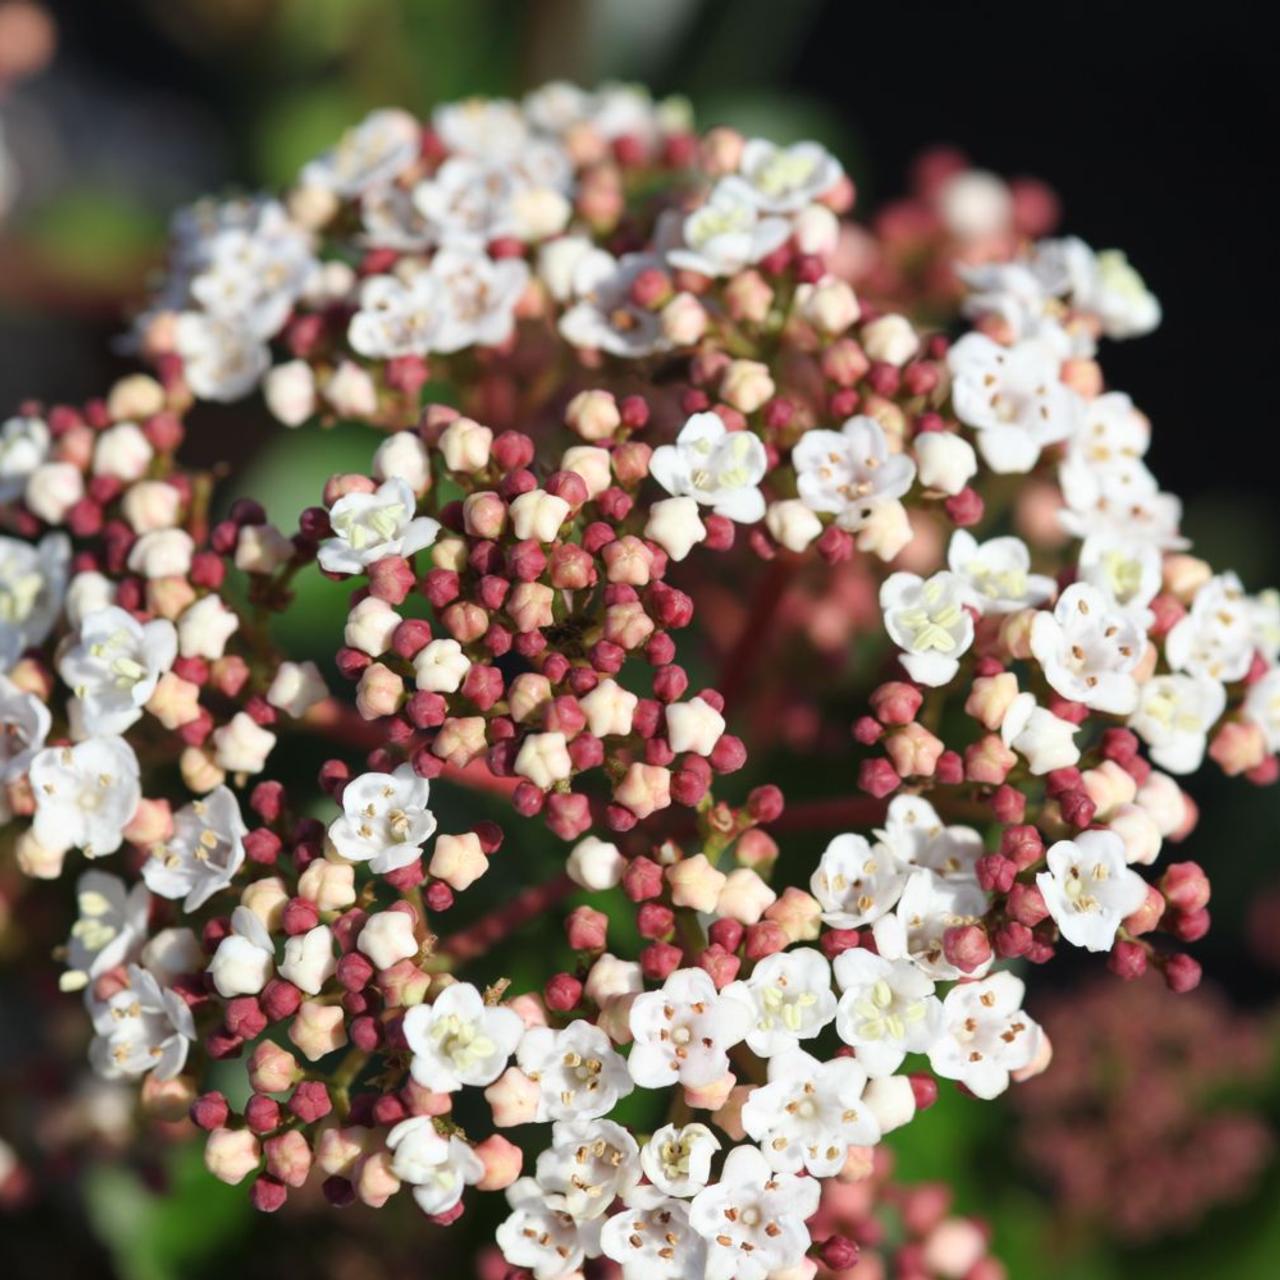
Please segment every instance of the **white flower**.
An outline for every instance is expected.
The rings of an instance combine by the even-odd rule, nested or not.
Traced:
[[[1227,683],[1242,679],[1250,668],[1254,651],[1253,618],[1250,602],[1234,572],[1215,576],[1199,588],[1188,612],[1169,632],[1165,641],[1165,655],[1173,669]]]
[[[1040,605],[1054,596],[1056,585],[1053,578],[1030,572],[1031,558],[1029,549],[1020,538],[1010,536],[994,537],[981,544],[965,529],[956,529],[952,535],[948,550],[948,568],[961,579],[965,587],[965,602],[984,613],[1006,613]]]
[[[1162,584],[1162,557],[1158,548],[1149,542],[1110,532],[1104,531],[1090,534],[1082,545],[1079,558],[1079,579],[1109,593],[1119,605],[1134,612],[1146,625],[1146,608],[1159,592]]]
[[[580,1221],[604,1215],[617,1197],[626,1195],[638,1181],[641,1173],[637,1144],[625,1128],[612,1121],[596,1119],[557,1122],[553,1127],[551,1146],[540,1153],[536,1168],[537,1181],[547,1195],[549,1204],[568,1213]]]
[[[1063,311],[1059,296],[1067,286],[1062,272],[1045,265],[1041,259],[1033,258],[999,262],[986,262],[958,266],[957,270],[969,290],[961,310],[970,317],[998,316],[1014,340],[1035,338],[1049,345],[1060,358],[1092,357],[1097,345],[1087,326],[1074,324],[1069,331],[1062,325]]]
[[[616,845],[589,835],[573,847],[566,861],[566,872],[575,883],[591,891],[600,891],[617,886],[628,863]]]
[[[1147,643],[1146,634],[1130,613],[1097,588],[1079,581],[1064,590],[1052,612],[1037,612],[1031,628],[1030,646],[1050,685],[1063,697],[1102,712],[1128,716],[1137,706],[1139,691],[1133,672],[1142,658]]]
[[[683,246],[668,251],[668,260],[676,267],[711,277],[731,275],[766,257],[784,244],[792,234],[789,221],[782,217],[761,216],[760,207],[750,186],[740,178],[730,177],[718,181],[706,202],[683,220]]]
[[[486,99],[478,96],[439,106],[433,111],[432,124],[436,133],[448,150],[497,162],[502,161],[515,162],[528,140],[528,128],[517,104],[507,99]]]
[[[1192,773],[1200,767],[1205,751],[1208,732],[1221,717],[1226,707],[1226,690],[1220,682],[1208,677],[1178,673],[1154,677],[1142,685],[1137,708],[1129,720],[1129,725],[1149,745],[1152,762],[1174,774]]]
[[[359,309],[351,319],[348,336],[352,348],[362,355],[377,359],[426,354],[433,349],[441,328],[443,313],[443,299],[439,280],[429,271],[419,271],[407,281],[388,275],[370,276],[361,287]]]
[[[640,1151],[640,1160],[643,1173],[664,1195],[680,1197],[692,1196],[703,1190],[710,1180],[712,1158],[722,1145],[705,1124],[694,1122],[679,1126],[668,1124],[657,1130]]]
[[[334,535],[321,543],[318,554],[319,567],[330,572],[354,574],[387,556],[407,557],[432,544],[440,530],[438,522],[429,517],[415,517],[417,499],[404,480],[390,479],[383,482],[374,493],[349,493],[335,502],[329,513]]]
[[[0,501],[8,502],[22,495],[30,474],[48,458],[50,435],[47,425],[42,419],[31,416],[16,416],[6,420],[0,430]]]
[[[599,1218],[580,1223],[563,1210],[549,1206],[544,1192],[532,1178],[521,1178],[507,1190],[507,1199],[514,1212],[497,1227],[496,1240],[505,1260],[514,1267],[528,1268],[535,1280],[564,1280],[580,1272],[584,1258],[598,1255],[601,1224]]]
[[[905,496],[915,479],[915,464],[906,454],[890,452],[883,428],[874,418],[859,415],[846,420],[839,432],[820,429],[806,431],[792,450],[791,459],[796,472],[798,496],[814,511],[835,514],[838,526],[853,532],[863,527],[882,503]]]
[[[529,268],[522,258],[492,259],[480,250],[446,248],[436,254],[429,269],[440,290],[440,326],[433,339],[432,350],[449,353],[471,346],[500,346],[514,333],[516,307],[529,281]]]
[[[200,657],[213,660],[223,657],[227,640],[235,633],[239,626],[239,616],[226,606],[218,596],[211,594],[198,600],[185,610],[178,621],[177,630],[179,651],[184,658]]]
[[[266,694],[267,702],[295,719],[301,719],[309,709],[328,697],[328,690],[323,677],[315,663],[310,661],[299,663],[284,661],[279,667]]]
[[[117,876],[91,869],[80,876],[76,884],[77,920],[71,929],[66,948],[66,970],[60,977],[59,986],[62,991],[78,990],[103,973],[136,958],[146,940],[150,898],[145,885],[135,884],[131,889]]]
[[[684,1280],[705,1275],[706,1244],[689,1224],[689,1205],[665,1196],[656,1187],[642,1186],[633,1189],[625,1199],[625,1206],[605,1222],[600,1235],[600,1247],[603,1254],[622,1267],[622,1280]]]
[[[962,1082],[976,1097],[992,1099],[1008,1088],[1010,1072],[1030,1065],[1038,1053],[1042,1032],[1021,1008],[1025,988],[1022,981],[1005,970],[978,981],[957,983],[943,1000],[941,1033],[929,1052],[930,1065],[937,1075]]]
[[[1178,533],[1183,505],[1175,495],[1161,492],[1153,475],[1139,457],[1102,466],[1092,465],[1073,453],[1059,467],[1059,485],[1066,505],[1058,513],[1060,526],[1069,536],[1083,539],[1099,533],[1107,533],[1133,541],[1142,541],[1162,549],[1183,549],[1191,544]]]
[[[1057,769],[1074,766],[1080,759],[1080,751],[1073,741],[1078,726],[1039,706],[1033,694],[1024,691],[1015,697],[1006,712],[1001,725],[1001,736],[1004,744],[1024,757],[1032,774],[1039,776]]]
[[[902,652],[900,661],[912,679],[929,686],[944,685],[954,678],[959,668],[959,658],[973,645],[974,619],[964,607],[968,589],[963,579],[954,573],[939,571],[926,580],[914,574],[903,572],[891,574],[881,586],[879,600],[887,633]]]
[[[71,556],[71,543],[64,533],[49,533],[37,545],[0,535],[0,668],[7,671],[24,650],[41,644],[50,633],[62,607]]]
[[[912,872],[901,892],[894,914],[879,918],[872,927],[878,953],[888,959],[909,959],[925,974],[937,982],[965,976],[945,958],[943,938],[949,928],[977,923],[988,912],[987,896],[974,879],[944,879],[926,866]],[[978,972],[982,972],[990,965],[988,960]]]
[[[95,1071],[106,1079],[137,1078],[151,1071],[160,1080],[171,1079],[183,1069],[195,1029],[190,1009],[176,992],[161,987],[152,974],[133,964],[128,971],[129,985],[112,995],[108,1001],[94,1010],[93,1019],[96,1034],[89,1051],[90,1061]]]
[[[762,441],[750,431],[728,431],[719,415],[706,411],[689,417],[673,445],[661,446],[653,452],[649,473],[672,496],[691,496],[702,505],[710,506],[714,513],[742,523],[753,523],[763,517],[765,506],[763,496],[758,486],[767,469],[767,459]]]
[[[202,799],[185,806],[174,815],[172,836],[166,842],[154,846],[141,871],[148,888],[160,897],[183,900],[183,909],[188,912],[196,910],[215,893],[228,886],[245,859],[243,837],[248,833],[235,796],[226,786],[219,786]]]
[[[823,1063],[798,1048],[775,1055],[769,1063],[767,1084],[752,1091],[741,1109],[743,1129],[758,1142],[769,1165],[780,1172],[797,1173],[803,1169],[815,1177],[832,1177],[845,1165],[849,1145],[870,1146],[880,1139],[880,1128],[872,1112],[861,1101],[868,1075],[861,1064],[852,1057],[837,1057]]]
[[[974,880],[976,861],[986,852],[981,834],[971,827],[944,824],[931,803],[920,796],[900,795],[890,800],[883,829],[875,833],[906,868],[927,867],[944,879]]]
[[[1078,430],[1070,442],[1069,456],[1096,468],[1122,467],[1144,458],[1150,444],[1151,426],[1146,416],[1137,409],[1128,394],[1112,391],[1084,402]]]
[[[1146,897],[1146,882],[1127,866],[1124,843],[1115,833],[1104,830],[1087,830],[1071,840],[1059,841],[1050,847],[1046,856],[1049,870],[1037,874],[1036,883],[1062,936],[1074,945],[1093,951],[1109,951],[1121,921],[1141,907]]]
[[[43,749],[51,724],[51,716],[48,708],[42,700],[18,687],[4,675],[0,675],[0,784],[18,779],[26,773],[35,755]]]
[[[416,1083],[435,1092],[454,1092],[466,1086],[486,1086],[498,1078],[521,1039],[524,1027],[517,1013],[502,1006],[487,1006],[478,990],[469,983],[454,983],[444,989],[430,1005],[415,1005],[404,1016],[404,1035],[413,1054],[411,1070]]]
[[[743,1040],[751,1027],[751,1011],[748,1005],[718,993],[709,974],[703,969],[679,969],[669,976],[660,990],[641,994],[632,1002],[628,1021],[635,1042],[627,1062],[633,1080],[644,1088],[662,1088],[677,1082],[696,1089],[721,1079],[729,1071],[728,1049]]]
[[[855,1049],[857,1059],[870,1077],[886,1077],[898,1069],[907,1053],[925,1053],[937,1035],[941,1022],[941,1003],[934,994],[934,982],[908,959],[891,960],[860,947],[842,952],[835,960],[835,976],[843,992],[836,1013],[836,1029],[841,1039]]]
[[[1000,474],[1028,472],[1034,467],[1044,447],[1074,436],[1080,420],[1081,402],[1076,393],[1060,381],[1057,356],[1043,343],[1026,339],[1010,347],[1003,347],[981,333],[969,333],[951,348],[947,358],[952,377],[952,397],[957,417],[976,431],[978,449],[991,469]]]
[[[392,1171],[397,1178],[413,1187],[413,1197],[425,1214],[436,1215],[448,1212],[458,1204],[467,1185],[474,1185],[484,1177],[484,1164],[467,1143],[455,1135],[446,1138],[436,1131],[432,1117],[418,1114],[400,1122],[387,1134],[387,1146],[393,1152]]]
[[[342,799],[344,814],[329,825],[329,838],[340,855],[351,861],[369,861],[371,870],[381,875],[408,865],[420,856],[423,845],[436,830],[436,818],[428,806],[430,790],[428,781],[417,774],[409,764],[403,764],[391,774],[370,772],[351,780],[344,789]]]
[[[131,747],[120,737],[91,737],[71,747],[45,748],[30,763],[29,777],[36,804],[33,832],[37,841],[47,849],[79,848],[89,859],[113,852],[122,844],[123,830],[136,811],[141,796],[138,762]]]
[[[345,132],[335,148],[305,166],[300,176],[301,185],[319,187],[347,197],[359,195],[365,190],[391,182],[417,159],[421,141],[421,127],[416,119],[407,112],[395,109],[380,109],[372,112],[360,123]]]
[[[1280,751],[1280,668],[1273,668],[1260,679],[1249,686],[1242,709],[1246,718],[1259,726],[1262,730],[1268,751],[1273,752]]]
[[[731,982],[723,990],[724,997],[741,1001],[750,1010],[751,1020],[746,1039],[749,1048],[760,1057],[769,1057],[797,1047],[799,1041],[816,1036],[835,1016],[836,1000],[831,988],[831,967],[824,955],[813,948],[804,947],[768,956],[756,965],[748,979]]]
[[[908,874],[888,845],[877,844],[874,849],[862,835],[847,833],[837,836],[828,844],[810,881],[810,890],[823,909],[823,921],[833,928],[850,929],[869,924],[893,909],[901,893]]]
[[[1040,256],[1056,258],[1067,277],[1069,299],[1073,309],[1097,316],[1107,337],[1117,340],[1145,335],[1158,327],[1162,316],[1160,304],[1120,250],[1105,250],[1096,253],[1080,239],[1072,237],[1061,240],[1041,242],[1038,248]]]
[[[517,1062],[521,1070],[540,1087],[536,1121],[595,1118],[611,1111],[619,1099],[631,1093],[634,1085],[625,1060],[613,1048],[604,1029],[579,1019],[560,1031],[538,1026],[526,1030],[517,1050]]]
[[[418,689],[433,692],[452,693],[458,690],[471,664],[458,641],[448,638],[431,640],[414,658],[415,683]]]
[[[739,168],[745,190],[761,209],[773,213],[793,213],[799,211],[831,190],[844,175],[839,161],[817,142],[801,142],[782,147],[763,139],[751,139],[743,147]]]
[[[773,1171],[757,1147],[744,1145],[734,1148],[727,1157],[719,1181],[697,1195],[690,1206],[690,1225],[707,1243],[708,1255],[704,1280],[765,1280],[770,1274],[799,1264],[812,1242],[805,1222],[817,1211],[821,1190],[818,1179]]]
[[[572,290],[573,305],[562,315],[558,325],[561,335],[575,347],[600,350],[624,358],[642,358],[670,345],[664,337],[660,313],[636,306],[629,294],[634,281],[644,270],[662,266],[659,257],[647,254],[629,254],[617,259],[601,249],[593,249],[579,256],[573,267]]]
[[[230,402],[246,396],[255,388],[271,366],[270,349],[264,341],[253,333],[201,312],[182,312],[174,326],[174,350],[182,358],[185,378],[190,389],[198,398],[219,402]]]
[[[227,999],[243,995],[255,995],[262,991],[274,971],[275,950],[269,934],[259,917],[246,906],[238,906],[231,915],[231,932],[222,939],[207,969],[219,994]]]

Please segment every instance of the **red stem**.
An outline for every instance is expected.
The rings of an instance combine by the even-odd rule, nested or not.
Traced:
[[[733,648],[724,662],[717,688],[728,705],[732,705],[738,693],[746,683],[765,644],[776,609],[794,572],[794,563],[791,558],[779,555],[770,563],[755,592],[747,618]]]

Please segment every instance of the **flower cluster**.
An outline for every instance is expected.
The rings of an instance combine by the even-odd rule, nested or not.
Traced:
[[[0,430],[0,763],[18,863],[33,878],[75,875],[77,909],[60,982],[85,1000],[100,1075],[136,1081],[153,1106],[189,1105],[211,1171],[270,1212],[313,1176],[334,1205],[409,1194],[435,1223],[453,1222],[475,1192],[504,1192],[510,1207],[496,1242],[516,1274],[563,1280],[603,1256],[624,1275],[759,1280],[846,1271],[855,1260],[878,1141],[934,1101],[941,1079],[987,1099],[1049,1065],[1050,1038],[1023,1009],[1024,969],[1065,945],[1102,953],[1121,978],[1158,968],[1175,992],[1195,986],[1200,966],[1181,949],[1208,929],[1209,880],[1192,861],[1143,874],[1197,819],[1178,781],[1209,756],[1224,772],[1273,781],[1280,747],[1280,602],[1189,556],[1176,501],[1145,467],[1150,425],[1125,394],[1104,386],[1099,345],[1153,329],[1160,307],[1122,256],[1051,238],[1052,198],[936,159],[926,195],[861,227],[852,182],[824,147],[692,132],[685,108],[619,85],[588,92],[555,83],[524,99],[374,113],[308,166],[285,197],[203,204],[177,217],[169,276],[133,329],[151,366],[85,406],[25,404]],[[860,582],[872,675],[847,775],[824,769],[842,795],[788,809],[776,784],[740,788],[754,663],[788,577],[800,575],[848,626],[845,583]],[[258,393],[285,427],[355,420],[381,432],[367,471],[335,474],[289,532],[244,497],[216,518],[210,475],[185,469],[178,452],[199,405]],[[460,829],[432,789],[439,780],[495,792],[566,843],[564,875],[523,889],[478,925],[450,928],[454,903],[499,860],[520,883],[519,839],[488,820]],[[336,682],[280,650],[270,626],[306,572],[347,584],[349,609],[331,645]],[[580,890],[590,895],[564,917],[573,966],[522,992],[482,963],[496,940]],[[904,1275],[996,1276],[983,1233],[934,1201],[907,1214],[919,1226]],[[754,597],[716,685],[698,688],[687,669],[717,577]],[[341,743],[319,771],[314,805],[271,776],[278,742],[290,733]],[[778,874],[787,821],[831,836],[793,884]],[[251,1095],[239,1110],[200,1082],[210,1059],[244,1059]]]

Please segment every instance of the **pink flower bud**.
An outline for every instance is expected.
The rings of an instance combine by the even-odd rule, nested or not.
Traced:
[[[520,1175],[524,1155],[519,1148],[499,1134],[494,1134],[473,1147],[474,1153],[484,1164],[484,1174],[476,1184],[477,1189],[483,1191],[500,1191],[512,1185]]]
[[[944,953],[948,962],[964,973],[973,973],[991,959],[992,951],[986,931],[979,925],[963,925],[945,929],[943,936]]]
[[[537,1112],[540,1087],[516,1067],[509,1067],[498,1079],[484,1090],[484,1096],[491,1109],[494,1125],[499,1128],[513,1127],[533,1122]]]
[[[215,1128],[208,1136],[205,1143],[204,1158],[205,1166],[211,1174],[223,1182],[234,1185],[240,1182],[252,1171],[257,1168],[260,1160],[260,1148],[258,1140],[249,1130],[233,1130],[226,1128]]]

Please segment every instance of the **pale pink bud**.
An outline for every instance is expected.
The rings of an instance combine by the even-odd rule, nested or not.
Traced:
[[[484,1095],[491,1109],[494,1125],[500,1129],[531,1123],[537,1114],[540,1091],[539,1086],[516,1067],[511,1066],[496,1081],[484,1090]]]
[[[721,382],[720,395],[728,404],[744,413],[753,413],[773,397],[776,388],[767,366],[761,362],[741,359],[732,361],[726,370]]]
[[[712,1117],[717,1127],[735,1142],[740,1142],[747,1136],[741,1121],[741,1112],[754,1087],[749,1085],[735,1085]]]
[[[778,899],[764,913],[764,918],[780,927],[791,942],[811,941],[817,939],[821,930],[821,905],[809,893],[789,885]]]
[[[923,1261],[930,1274],[936,1274],[944,1280],[962,1280],[987,1253],[986,1237],[976,1222],[967,1219],[951,1218],[942,1222],[929,1234],[924,1243]]]
[[[1009,672],[1002,672],[996,675],[975,678],[964,708],[966,713],[977,720],[987,729],[993,732],[999,729],[1011,704],[1018,694],[1018,686],[1016,676]]]
[[[390,969],[399,961],[416,957],[421,947],[415,935],[414,920],[408,912],[393,910],[373,913],[369,917],[360,932],[357,942],[357,950],[368,958],[376,970]]]
[[[653,813],[670,806],[670,771],[663,767],[633,762],[620,782],[615,785],[613,792],[614,800],[628,809],[641,821]]]
[[[844,281],[832,275],[814,284],[801,284],[796,288],[795,303],[797,312],[810,324],[822,333],[833,336],[841,335],[860,317],[860,306],[852,288]]]
[[[214,731],[212,736],[215,749],[215,761],[218,767],[229,772],[251,774],[261,771],[276,741],[276,735],[261,727],[246,712],[238,712],[228,724]]]
[[[467,496],[463,502],[463,520],[467,533],[474,537],[496,540],[501,536],[507,520],[507,506],[499,494],[492,491],[481,491]]]
[[[180,678],[170,670],[161,677],[145,707],[166,729],[173,730],[198,718],[200,711],[198,686]]]
[[[964,753],[966,778],[970,781],[997,786],[1002,784],[1010,770],[1017,764],[1017,758],[1011,749],[1006,746],[998,735],[986,734],[977,742],[969,746]]]
[[[196,1097],[195,1085],[189,1076],[179,1076],[165,1080],[158,1079],[154,1073],[148,1073],[143,1080],[140,1099],[147,1116],[171,1123],[178,1122],[186,1118]]]
[[[670,889],[672,903],[678,907],[686,907],[703,912],[713,912],[720,894],[727,882],[727,876],[714,867],[704,854],[700,854],[687,858],[667,868],[665,873]]]
[[[698,343],[707,330],[707,313],[695,296],[687,292],[680,292],[663,307],[660,317],[663,336],[676,347],[689,347]]]
[[[348,1176],[358,1160],[362,1158],[373,1140],[370,1130],[362,1126],[327,1126],[321,1129],[315,1141],[314,1159],[317,1165],[325,1173],[332,1176]]]
[[[803,502],[798,499],[789,499],[770,503],[766,511],[765,524],[771,536],[785,549],[798,553],[807,549],[823,532],[823,525],[818,516]]]
[[[1155,821],[1147,811],[1138,804],[1127,803],[1119,806],[1108,822],[1109,827],[1124,843],[1126,861],[1130,864],[1150,865],[1157,859],[1162,843],[1161,833]]]
[[[681,561],[687,556],[692,547],[706,538],[706,530],[699,516],[697,502],[691,497],[680,496],[659,500],[651,505],[643,536],[655,542],[665,550],[672,560]]]
[[[251,1086],[257,1092],[267,1094],[281,1093],[290,1089],[302,1076],[296,1059],[291,1053],[269,1040],[262,1040],[255,1048],[249,1062],[248,1073]]]
[[[107,395],[107,411],[114,422],[133,422],[145,420],[162,411],[166,406],[166,398],[163,386],[154,378],[145,374],[137,373],[123,377],[114,383]]]
[[[1228,721],[1222,725],[1211,741],[1209,755],[1227,776],[1236,776],[1260,765],[1267,757],[1266,741],[1261,728],[1251,721]]]
[[[571,510],[570,505],[565,499],[536,488],[516,497],[509,507],[514,534],[519,540],[532,539],[545,543],[553,542],[557,538],[561,526]]]
[[[1083,358],[1069,358],[1063,361],[1060,371],[1061,381],[1087,400],[1095,398],[1104,390],[1105,382],[1100,366],[1095,360]]]
[[[615,398],[611,392],[600,390],[585,390],[575,395],[566,408],[565,417],[566,425],[585,440],[602,440],[611,437],[621,424],[621,415]]]
[[[1132,803],[1136,795],[1136,782],[1130,774],[1113,761],[1105,759],[1100,765],[1082,774],[1082,784],[1086,793],[1096,806],[1096,817],[1103,819],[1123,805]]]
[[[488,464],[493,438],[491,429],[468,418],[457,418],[451,422],[440,435],[438,445],[448,468],[453,472],[470,473],[481,470]]]
[[[511,591],[505,603],[505,610],[520,633],[532,632],[551,625],[554,619],[553,609],[554,593],[552,588],[541,582],[519,582]]]
[[[514,767],[516,773],[544,789],[550,788],[555,783],[570,777],[574,768],[568,752],[565,734],[558,732],[531,734],[524,739],[517,754]]]
[[[932,776],[938,759],[944,750],[944,744],[934,735],[920,724],[913,722],[890,736],[886,742],[885,749],[897,773],[903,777],[927,777]]]
[[[223,1127],[211,1131],[205,1140],[204,1160],[207,1170],[221,1181],[232,1185],[237,1184],[258,1167],[261,1156],[260,1147],[257,1137],[247,1129],[233,1130]]]
[[[172,813],[170,803],[166,800],[145,798],[140,800],[133,816],[122,832],[126,840],[143,848],[162,843],[170,838],[173,833]]]
[[[566,861],[566,873],[575,883],[591,891],[600,891],[614,887],[620,882],[627,863],[617,846],[593,836],[587,836],[574,847]]]
[[[136,533],[140,534],[172,527],[176,524],[181,506],[181,496],[175,487],[162,481],[145,480],[132,485],[126,492],[121,500],[121,508],[125,518]]]
[[[650,581],[654,554],[642,540],[631,534],[627,534],[604,547],[602,553],[606,566],[606,576],[610,582],[638,586],[646,585]]]
[[[312,1164],[312,1153],[304,1135],[297,1130],[290,1130],[267,1139],[264,1145],[267,1172],[286,1185],[295,1188],[304,1185],[310,1173]]]
[[[543,706],[551,699],[552,693],[550,681],[543,675],[531,672],[524,672],[514,678],[508,688],[507,694],[509,713],[516,723],[524,723],[536,718]]]
[[[432,744],[432,753],[450,764],[461,767],[483,754],[487,747],[485,735],[486,723],[482,716],[451,718],[445,720]]]
[[[623,688],[611,678],[605,678],[579,700],[579,705],[586,716],[590,733],[597,737],[603,737],[611,735],[624,736],[630,734],[638,697]]]
[[[195,590],[188,580],[182,577],[153,578],[147,582],[146,591],[147,606],[149,611],[160,617],[173,621],[178,619],[196,599]]]
[[[717,177],[737,172],[745,145],[743,134],[727,126],[716,126],[705,135],[700,144],[701,165],[710,176]]]
[[[589,500],[593,499],[609,487],[612,481],[610,452],[597,446],[582,445],[571,447],[564,452],[561,461],[561,469],[577,474],[585,483]]]
[[[473,1147],[474,1153],[484,1164],[484,1174],[476,1185],[479,1191],[495,1191],[502,1190],[512,1185],[520,1175],[523,1159],[523,1151],[499,1134],[494,1134]]]
[[[346,1044],[347,1038],[344,1022],[344,1010],[339,1006],[322,1005],[312,1001],[304,1001],[290,1024],[288,1037],[309,1061],[316,1061]]]
[[[717,1111],[723,1107],[737,1083],[736,1076],[730,1071],[722,1077],[703,1086],[684,1088],[684,1101],[690,1108]]]
[[[457,892],[463,892],[489,869],[489,862],[483,851],[479,838],[475,832],[468,831],[458,835],[441,835],[437,837],[428,869],[431,875],[446,882]]]
[[[80,468],[68,462],[46,462],[36,467],[29,475],[25,490],[25,501],[30,510],[42,520],[51,525],[61,525],[67,513],[84,495],[84,482]]]
[[[226,776],[225,772],[215,764],[210,753],[195,747],[186,747],[179,758],[180,772],[184,783],[189,790],[197,794],[205,794],[223,783]]]
[[[655,629],[655,625],[638,600],[609,606],[605,611],[604,624],[604,639],[627,650],[634,650],[644,645]]]
[[[349,360],[344,360],[330,376],[323,387],[324,398],[340,416],[351,418],[367,418],[377,410],[377,390],[369,373],[359,365]]]
[[[736,321],[760,324],[766,319],[773,304],[775,293],[756,269],[750,269],[739,273],[732,277],[725,288],[725,302],[731,317]]]
[[[862,347],[871,359],[897,366],[905,365],[918,351],[920,344],[918,335],[908,319],[900,314],[889,313],[862,326],[861,333]]]
[[[349,863],[317,859],[308,865],[299,878],[298,885],[298,895],[313,903],[320,912],[342,911],[355,902],[354,869]]]
[[[1008,615],[1001,624],[999,640],[1002,647],[1013,659],[1026,660],[1031,657],[1030,640],[1031,629],[1037,610],[1027,609]]]
[[[762,917],[766,909],[772,906],[778,896],[753,869],[741,867],[730,872],[718,897],[714,909],[717,916],[734,920],[745,925],[756,924]]]
[[[1163,582],[1165,590],[1185,604],[1190,604],[1198,590],[1212,575],[1212,567],[1202,559],[1183,553],[1174,553],[1165,556],[1163,563]]]
[[[359,1162],[354,1182],[356,1193],[363,1204],[373,1208],[380,1208],[400,1189],[401,1183],[393,1172],[391,1155],[386,1151],[378,1151]]]
[[[876,504],[870,516],[856,535],[856,544],[859,550],[868,554],[873,554],[883,561],[891,560],[904,550],[915,535],[905,507],[898,500],[887,500]]]

